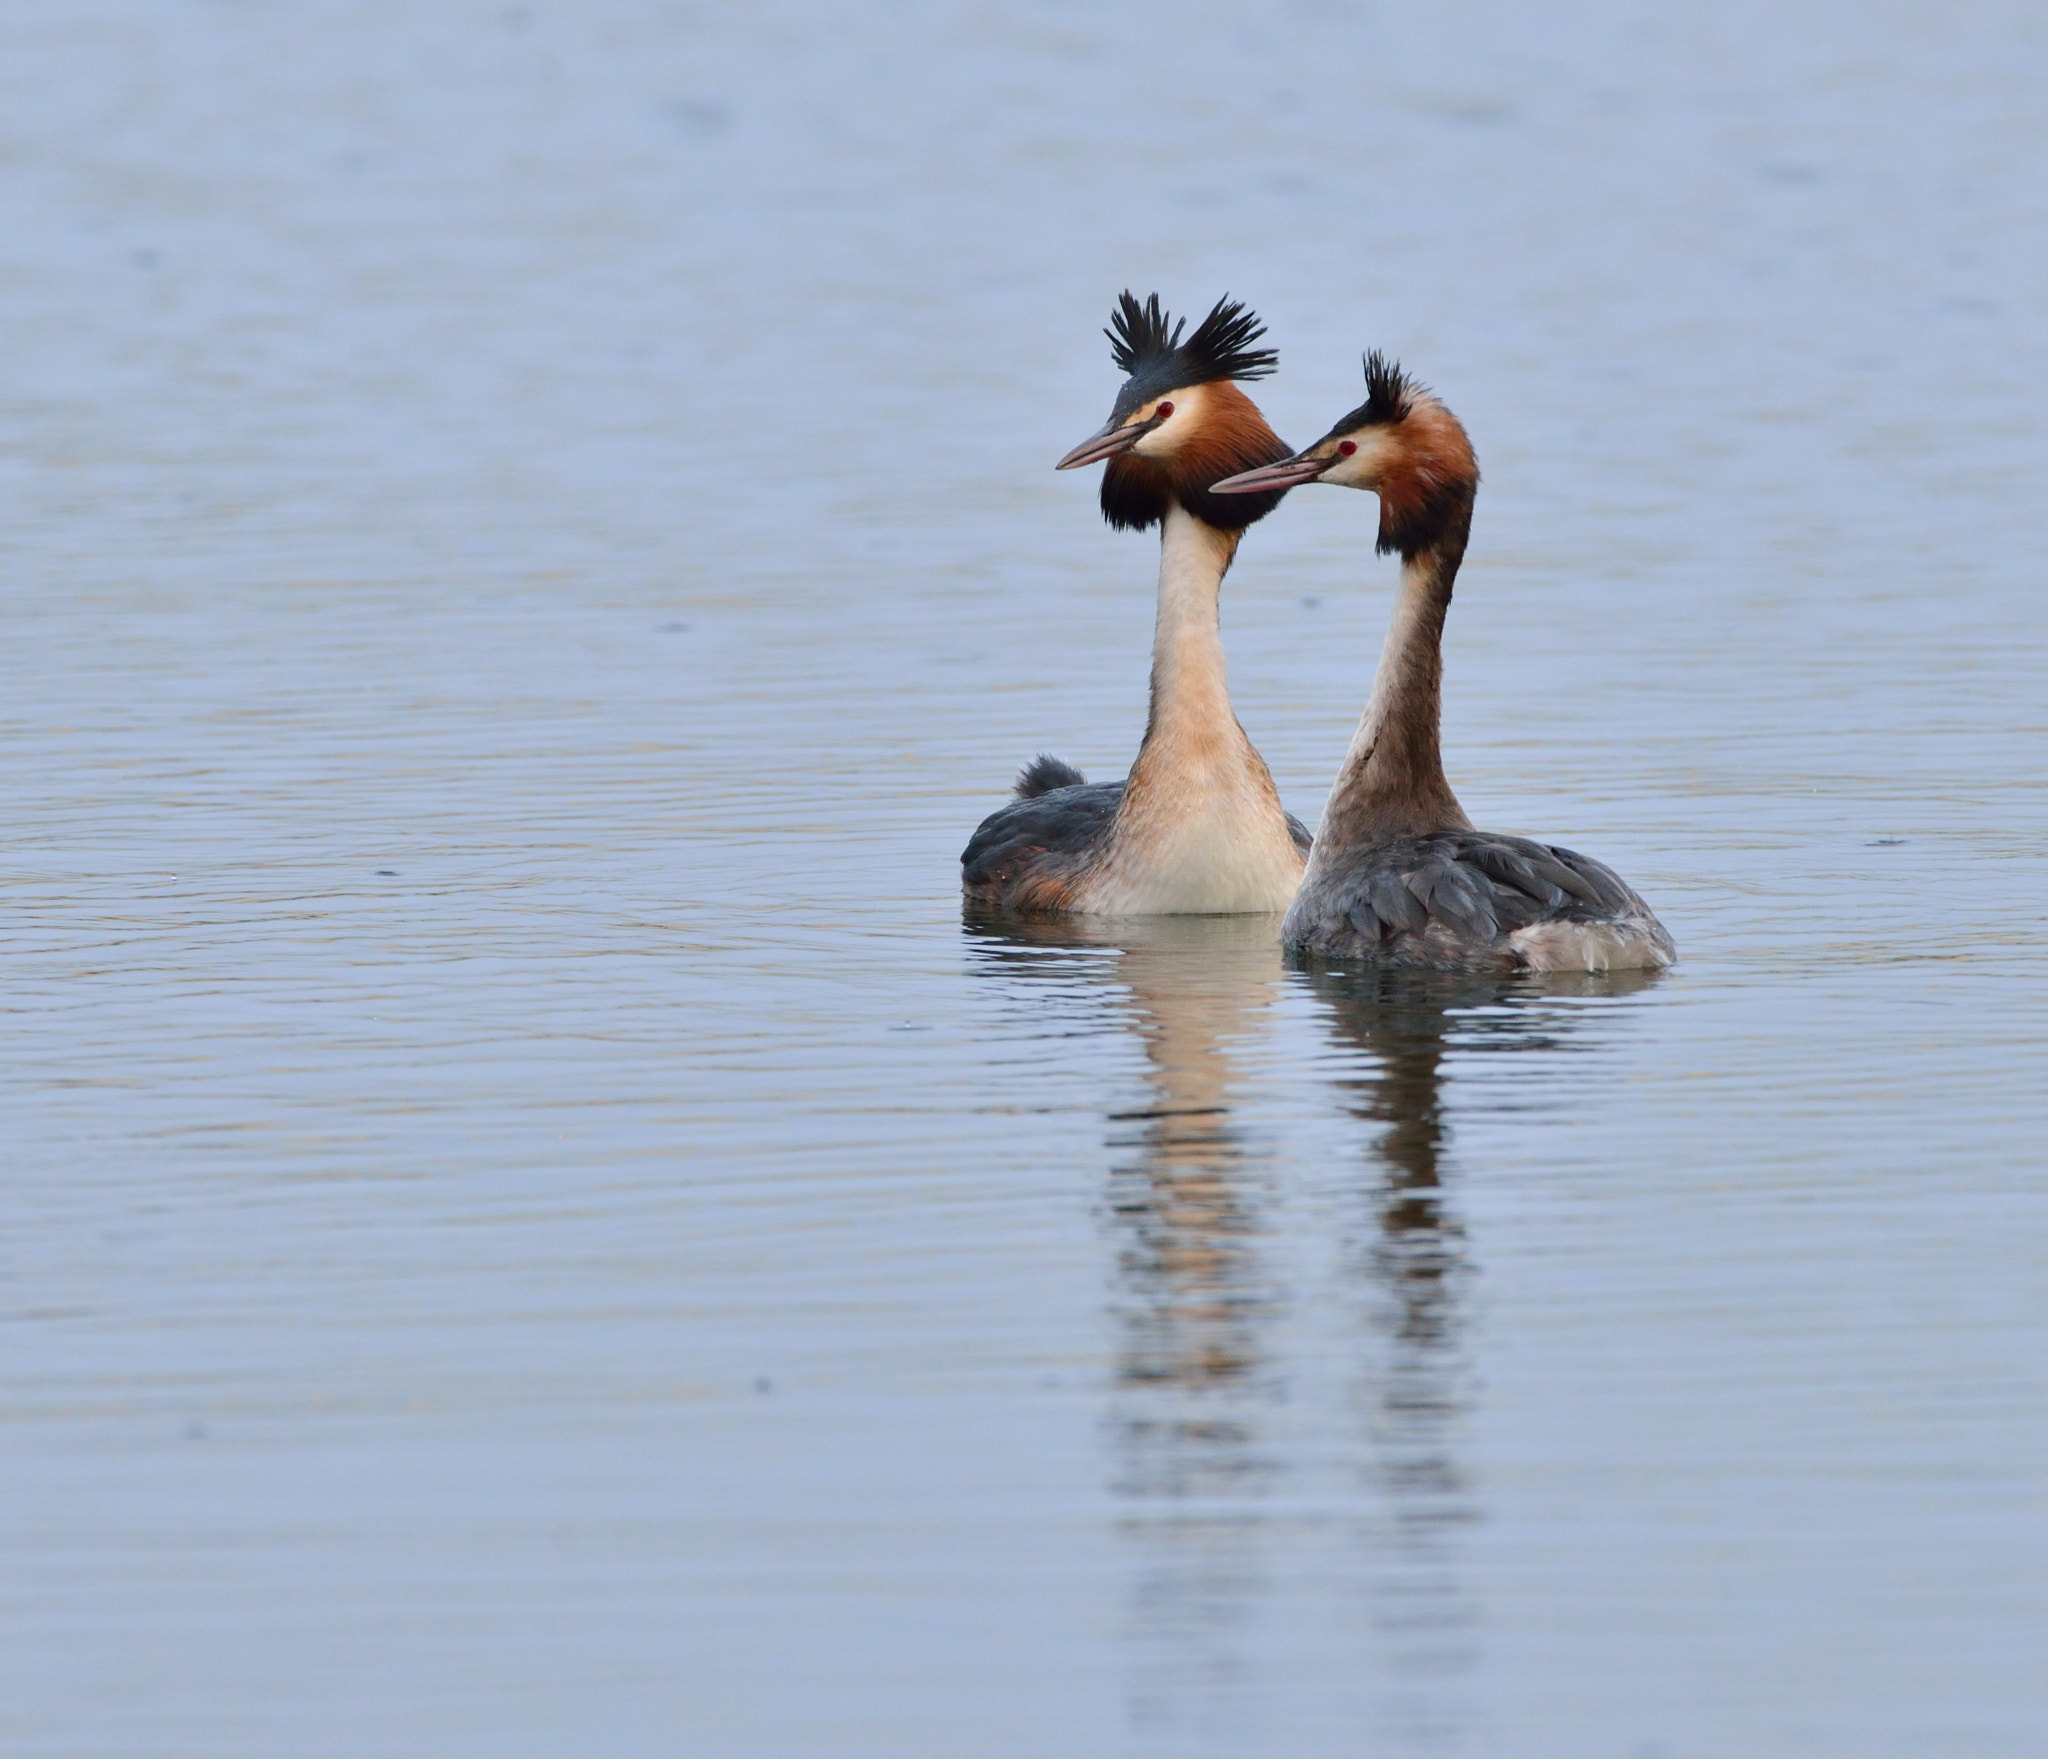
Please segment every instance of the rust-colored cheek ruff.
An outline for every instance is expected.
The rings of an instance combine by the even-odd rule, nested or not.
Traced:
[[[1208,492],[1214,483],[1248,470],[1281,461],[1293,454],[1266,423],[1255,403],[1228,380],[1206,384],[1201,426],[1165,461],[1127,452],[1110,459],[1102,482],[1101,503],[1105,518],[1118,529],[1146,529],[1162,520],[1173,500],[1206,524],[1223,531],[1242,531],[1277,507],[1285,491],[1262,494],[1217,496]]]
[[[1379,480],[1380,523],[1376,547],[1381,554],[1397,551],[1406,559],[1442,541],[1461,513],[1469,513],[1479,480],[1478,466],[1467,435],[1455,416],[1433,399],[1418,399],[1395,430],[1401,445]]]

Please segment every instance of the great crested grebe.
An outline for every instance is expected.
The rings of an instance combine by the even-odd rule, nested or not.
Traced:
[[[1639,897],[1606,866],[1565,848],[1474,830],[1443,774],[1439,739],[1442,630],[1469,533],[1479,471],[1464,427],[1434,395],[1376,352],[1366,356],[1367,400],[1296,457],[1213,484],[1216,494],[1266,494],[1317,481],[1373,491],[1381,501],[1377,550],[1403,557],[1401,589],[1369,704],[1330,796],[1304,880],[1283,924],[1283,943],[1293,950],[1390,966],[1568,971],[1664,967],[1676,958],[1672,938]]]
[[[1280,912],[1296,893],[1310,840],[1306,829],[1284,812],[1269,771],[1231,711],[1219,625],[1218,594],[1243,532],[1278,504],[1282,491],[1218,498],[1210,490],[1219,479],[1285,458],[1289,451],[1234,381],[1266,376],[1277,357],[1253,346],[1264,326],[1238,302],[1222,299],[1187,339],[1153,294],[1142,306],[1127,290],[1107,332],[1116,365],[1128,375],[1104,427],[1058,462],[1063,471],[1106,459],[1100,506],[1116,529],[1162,529],[1148,727],[1126,781],[1090,784],[1069,764],[1041,755],[1018,778],[1015,800],[982,821],[961,858],[967,899],[1026,915],[1148,915]]]

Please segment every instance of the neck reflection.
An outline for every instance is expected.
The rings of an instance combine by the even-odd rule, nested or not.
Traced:
[[[1250,1469],[1251,1428],[1234,1410],[1264,1360],[1259,1252],[1268,1153],[1232,1113],[1241,1076],[1236,1061],[1279,995],[1281,974],[1268,922],[1237,918],[1192,918],[1148,943],[1126,943],[1116,970],[1125,1021],[1144,1049],[1148,1095],[1144,1106],[1106,1114],[1113,1154],[1108,1204],[1117,1229],[1122,1341],[1116,1379],[1138,1399],[1120,1426],[1131,1454],[1124,1474],[1135,1494],[1176,1493],[1239,1479]]]
[[[1304,980],[1323,1005],[1327,1038],[1340,1055],[1336,1083],[1352,1116],[1377,1128],[1358,1189],[1360,1224],[1351,1253],[1363,1299],[1361,1364],[1353,1380],[1353,1405],[1366,1418],[1357,1458],[1364,1482],[1378,1492],[1374,1542],[1361,1562],[1370,1617],[1381,1638],[1380,1716],[1407,1749],[1456,1748],[1464,1720],[1462,1682],[1473,1666],[1476,1611],[1459,1569],[1457,1534],[1481,1515],[1463,1445],[1472,1396],[1466,1333],[1473,1266],[1467,1229],[1444,1181],[1449,1140],[1446,1064],[1475,1017],[1516,1023],[1517,986],[1498,978],[1458,979],[1423,973],[1338,973],[1308,973]]]
[[[1273,1228],[1275,1143],[1238,1112],[1255,1056],[1286,982],[1271,916],[1128,919],[1115,923],[1113,942],[1072,923],[1018,924],[974,931],[1003,971],[1070,983],[1079,975],[1142,1053],[1139,1101],[1106,1108],[1115,1367],[1105,1425],[1114,1449],[1112,1485],[1133,1567],[1128,1591],[1132,1718],[1142,1732],[1171,1737],[1199,1722],[1213,1733],[1241,1719],[1248,1624],[1269,1593],[1260,1527],[1281,1451],[1270,1425],[1282,1402],[1273,1334],[1281,1280],[1268,1259]]]
[[[1449,1143],[1444,1087],[1446,1058],[1461,1025],[1489,1016],[1504,1026],[1513,1021],[1519,986],[1511,979],[1446,977],[1425,973],[1347,973],[1318,971],[1304,978],[1325,1008],[1325,1030],[1350,1067],[1335,1080],[1353,1116],[1378,1127],[1360,1193],[1373,1221],[1358,1252],[1367,1287],[1377,1294],[1372,1320],[1388,1351],[1370,1395],[1373,1471],[1393,1499],[1396,1528],[1419,1532],[1463,1519],[1467,1479],[1456,1455],[1454,1427],[1465,1403],[1463,1363],[1464,1298],[1472,1267],[1465,1227],[1445,1188],[1443,1162]]]
[[[1532,976],[1316,970],[1300,978],[1321,1005],[1325,1035],[1337,1057],[1333,1080],[1351,1116],[1375,1128],[1359,1193],[1370,1219],[1354,1251],[1365,1295],[1364,1329],[1371,1335],[1354,1400],[1367,1419],[1361,1458],[1365,1480],[1379,1492],[1378,1538],[1362,1561],[1373,1623],[1382,1637],[1380,1716],[1387,1735],[1406,1751],[1456,1750],[1471,1721],[1465,1680],[1477,1663],[1478,1610],[1461,1571],[1460,1538],[1484,1513],[1468,1458],[1466,1427],[1475,1399],[1469,1294],[1477,1266],[1456,1197],[1453,1115],[1529,1110],[1526,1091],[1539,1066],[1550,1098],[1566,1106],[1586,1088],[1570,1078],[1572,1053],[1593,1047],[1576,1036],[1593,1015],[1571,999],[1621,998],[1659,981],[1646,972]]]

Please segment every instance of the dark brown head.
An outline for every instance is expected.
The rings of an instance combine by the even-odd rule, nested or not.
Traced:
[[[1100,501],[1105,518],[1118,529],[1145,529],[1162,520],[1173,503],[1220,530],[1241,531],[1273,509],[1284,491],[1220,497],[1210,493],[1216,481],[1288,457],[1288,449],[1271,430],[1255,405],[1232,381],[1261,378],[1273,371],[1275,352],[1252,347],[1264,329],[1253,313],[1226,297],[1183,343],[1184,322],[1169,319],[1155,293],[1142,305],[1126,290],[1108,331],[1114,360],[1128,375],[1104,427],[1059,461],[1060,470],[1107,460]]]
[[[1461,549],[1480,475],[1476,459],[1463,426],[1431,391],[1375,351],[1364,357],[1368,397],[1314,444],[1288,460],[1212,485],[1220,499],[1239,494],[1267,494],[1314,482],[1370,490],[1380,497],[1379,552],[1399,551],[1405,559],[1453,539]]]

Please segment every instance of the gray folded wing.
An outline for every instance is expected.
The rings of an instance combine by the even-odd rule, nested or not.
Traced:
[[[1507,939],[1517,931],[1547,921],[1597,922],[1651,919],[1646,906],[1609,868],[1574,851],[1521,838],[1460,830],[1399,839],[1357,850],[1306,886],[1290,912],[1284,933],[1287,943],[1305,951],[1427,966],[1466,964],[1491,953],[1507,964],[1514,958]]]
[[[1019,887],[1048,865],[1069,873],[1084,863],[1106,841],[1124,786],[1122,781],[1058,787],[1029,798],[1015,800],[989,815],[975,831],[961,857],[963,889],[969,897],[997,904],[1012,903]]]

